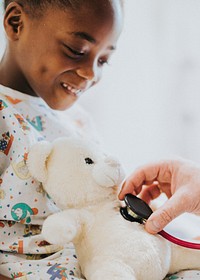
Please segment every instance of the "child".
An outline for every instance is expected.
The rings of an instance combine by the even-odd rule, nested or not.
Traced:
[[[0,65],[0,209],[0,275],[0,279],[8,279],[12,278],[23,279],[77,279],[81,277],[77,264],[75,253],[73,247],[59,248],[46,242],[41,235],[41,229],[44,219],[49,215],[59,210],[44,191],[41,185],[30,177],[26,164],[27,153],[31,145],[37,141],[46,140],[51,141],[57,137],[70,135],[74,133],[82,134],[89,133],[86,114],[75,105],[68,113],[62,111],[70,107],[79,97],[82,93],[97,83],[101,78],[103,66],[109,59],[116,47],[117,40],[122,30],[123,18],[122,0],[14,0],[5,0],[5,9],[4,26],[7,37],[7,46]]]

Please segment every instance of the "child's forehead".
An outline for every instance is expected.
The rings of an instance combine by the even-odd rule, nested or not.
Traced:
[[[67,6],[66,8],[62,9],[56,6],[48,5],[45,10],[41,18],[41,21],[46,21],[51,22],[53,26],[57,22],[61,30],[64,29],[73,27],[75,28],[85,26],[89,23],[90,28],[91,30],[93,25],[94,29],[111,24],[111,22],[116,21],[117,16],[116,16],[121,8],[121,0],[74,0],[75,2],[80,4],[79,9],[77,9]],[[45,22],[41,26],[45,26]]]

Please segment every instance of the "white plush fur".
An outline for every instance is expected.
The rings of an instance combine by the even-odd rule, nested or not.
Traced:
[[[184,269],[200,269],[200,251],[196,250],[187,249],[174,245],[158,235],[154,236],[147,233],[144,229],[143,225],[126,221],[119,212],[120,203],[117,199],[119,185],[123,178],[123,172],[119,162],[115,159],[105,154],[98,145],[90,142],[86,139],[64,138],[60,138],[52,143],[42,142],[33,146],[29,153],[28,160],[28,166],[31,174],[38,180],[42,182],[45,190],[62,210],[61,212],[49,216],[44,223],[42,233],[47,241],[53,244],[63,245],[71,241],[74,243],[83,275],[89,280],[162,280],[168,273],[172,273]],[[88,158],[92,160],[91,164],[88,164]]]

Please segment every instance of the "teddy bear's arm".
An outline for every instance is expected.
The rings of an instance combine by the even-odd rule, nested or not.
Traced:
[[[50,215],[44,222],[42,230],[42,235],[44,236],[45,240],[52,244],[59,245],[64,245],[70,242],[72,242],[77,238],[78,238],[83,229],[83,225],[87,222],[87,218],[89,214],[88,211],[82,209],[81,211],[78,209],[69,209],[71,210],[66,210]]]

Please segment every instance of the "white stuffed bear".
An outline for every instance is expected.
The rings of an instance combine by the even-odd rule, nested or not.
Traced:
[[[42,233],[47,241],[53,244],[63,245],[69,242],[73,242],[76,250],[79,263],[83,274],[87,280],[161,280],[169,273],[173,273],[180,270],[187,269],[200,269],[200,251],[185,248],[174,245],[158,235],[155,236],[147,233],[144,229],[143,225],[126,221],[121,215],[119,210],[121,205],[117,198],[119,190],[119,185],[123,178],[123,172],[118,161],[112,157],[104,153],[98,145],[90,142],[86,139],[79,139],[74,138],[61,138],[56,140],[52,143],[46,142],[41,142],[34,145],[29,152],[28,161],[28,165],[31,175],[42,183],[45,190],[50,196],[62,211],[52,215],[47,218],[44,223]]]

